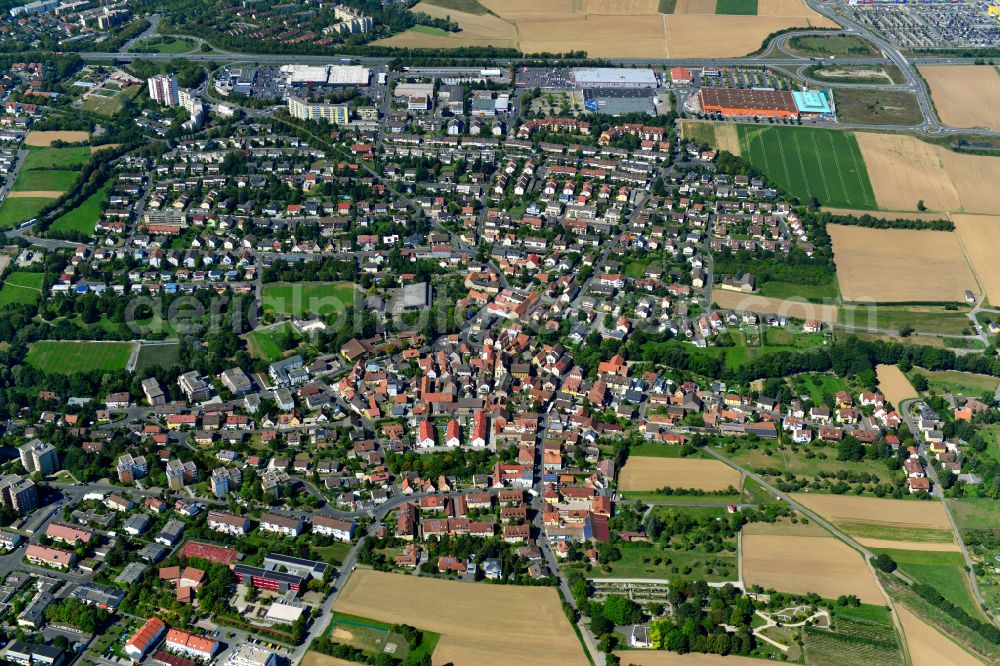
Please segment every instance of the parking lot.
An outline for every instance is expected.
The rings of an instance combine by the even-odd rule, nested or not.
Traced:
[[[848,9],[858,23],[876,31],[900,48],[980,47],[1000,45],[1000,22],[986,14],[986,4],[962,4],[942,3],[938,4],[873,5],[849,7]]]

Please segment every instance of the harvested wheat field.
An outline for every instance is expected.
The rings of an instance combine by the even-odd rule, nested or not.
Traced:
[[[842,296],[845,301],[864,302],[963,302],[965,289],[978,292],[977,282],[963,251],[957,234],[944,231],[870,228],[844,225],[828,225],[827,230],[831,238],[837,275]]]
[[[649,15],[658,14],[659,0],[578,0],[572,5],[575,13],[591,14],[634,15]]]
[[[896,605],[895,609],[901,623],[912,665],[917,666],[940,666],[944,664],[955,666],[975,666],[981,663],[936,629],[919,618],[903,605]]]
[[[105,144],[97,146],[92,146],[91,149],[92,154],[103,150],[117,148],[122,144],[112,143],[110,144]]]
[[[518,655],[527,663],[553,663],[586,666],[587,660],[562,609],[562,601],[557,590],[553,588],[484,585],[364,570],[357,570],[352,574],[335,605],[335,610],[391,623],[404,623],[442,634],[433,656],[435,664],[474,664],[505,666],[510,663],[510,651],[497,649],[496,636],[515,636]],[[483,621],[485,610],[490,621]]]
[[[928,84],[934,105],[943,123],[954,127],[965,128],[984,128],[1000,130],[1000,114],[996,113],[1000,105],[1000,73],[991,65],[938,65],[930,66],[920,65],[918,70]]]
[[[983,215],[953,214],[951,217],[964,250],[979,280],[981,286],[988,300],[993,304],[1000,304],[1000,215],[989,216]]]
[[[742,556],[744,580],[747,585],[758,584],[765,588],[800,594],[815,592],[826,598],[835,598],[842,594],[855,594],[862,602],[884,604],[885,600],[870,570],[861,555],[834,537],[751,535],[742,537]]]
[[[717,0],[677,0],[673,14],[679,15],[681,14],[714,15],[716,11]]]
[[[590,57],[646,57],[665,58],[668,54],[661,15],[552,15],[540,20],[513,19],[516,25],[520,48],[524,52],[566,52],[574,50],[585,50]]]
[[[903,372],[895,365],[878,364],[876,370],[879,390],[893,406],[898,406],[904,400],[919,397],[917,393]]]
[[[31,130],[26,136],[24,140],[25,145],[46,147],[51,145],[54,141],[62,141],[68,143],[76,143],[88,140],[90,136],[89,132],[83,131],[41,131]]]
[[[619,480],[621,489],[625,491],[650,491],[665,487],[708,490],[724,490],[730,487],[739,488],[741,484],[741,476],[740,472],[719,461],[693,458],[674,458],[633,456],[628,459],[620,474]]]
[[[1000,158],[956,153],[909,136],[858,132],[856,136],[879,207],[896,211],[914,210],[921,199],[929,210],[988,214],[995,214],[1000,208],[1000,188],[995,187],[1000,178]]]
[[[799,319],[815,319],[826,322],[836,323],[838,315],[838,307],[831,305],[821,305],[802,301],[778,299],[728,290],[714,289],[712,293],[712,301],[721,308],[769,314],[776,314]]]
[[[624,665],[645,666],[761,666],[762,660],[753,658],[734,655],[723,656],[705,653],[694,653],[682,654],[660,650],[628,650],[614,653],[620,658],[620,663]]]
[[[937,543],[951,544],[954,540],[949,520],[940,502],[924,502],[844,495],[795,493],[790,496],[797,502],[817,513],[833,523],[845,532],[858,539],[877,539],[883,543],[890,541],[902,544],[913,542],[922,544]],[[904,549],[914,549],[904,545],[894,546]]]
[[[437,48],[446,49],[473,46],[491,46],[501,48],[517,48],[517,34],[513,25],[491,14],[475,14],[453,10],[423,2],[413,6],[413,11],[423,12],[438,19],[448,17],[459,24],[461,31],[456,33],[447,33],[430,30],[413,29],[373,42],[374,44],[400,48]]]
[[[592,57],[711,57],[741,56],[758,49],[767,34],[791,27],[837,27],[827,19],[812,11],[800,0],[760,0],[758,10],[762,16],[715,16],[716,0],[679,0],[674,15],[658,14],[659,0],[483,0],[482,4],[497,16],[515,26],[517,46],[524,52],[563,52],[582,49]],[[450,10],[451,16],[464,26],[463,20]],[[394,45],[397,36],[381,42]]]
[[[715,127],[716,148],[719,150],[724,150],[736,156],[741,156],[741,151],[738,133],[736,124],[731,123],[717,123]]]
[[[818,15],[809,16],[813,12],[803,9],[799,16],[691,15],[665,15],[664,20],[666,27],[667,57],[676,58],[720,57],[739,57],[758,50],[767,35],[793,27],[837,27],[834,23]]]
[[[29,191],[17,191],[8,193],[7,198],[57,198],[63,195],[63,191],[57,190],[31,190]]]

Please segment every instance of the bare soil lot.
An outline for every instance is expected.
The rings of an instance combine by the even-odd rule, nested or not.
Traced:
[[[895,609],[900,620],[908,647],[913,666],[939,666],[943,664],[948,664],[956,666],[973,666],[981,662],[974,658],[937,630],[923,621],[904,606],[896,604]]]
[[[862,602],[882,604],[885,600],[861,555],[834,537],[747,535],[742,540],[743,569],[745,582],[792,593],[814,592],[828,598],[835,598],[842,594],[855,594]]]
[[[41,146],[45,147],[49,146],[56,141],[62,141],[68,143],[76,143],[88,140],[90,136],[89,132],[83,131],[40,131],[32,130],[25,137],[24,143],[29,146]]]
[[[307,651],[299,665],[302,666],[354,666],[355,662],[351,662],[314,651]]]
[[[8,198],[58,198],[64,193],[59,190],[30,190],[28,191],[17,191],[8,193]]]
[[[838,307],[831,305],[821,305],[800,301],[776,299],[752,294],[747,294],[729,290],[715,289],[712,293],[712,301],[722,308],[769,314],[777,314],[798,319],[815,319],[827,322],[836,323],[838,315]]]
[[[719,461],[688,458],[676,458],[632,456],[621,471],[619,479],[622,491],[650,491],[665,487],[708,490],[724,490],[730,487],[740,488],[741,474],[727,465]]]
[[[914,210],[922,199],[928,210],[989,214],[995,214],[1000,208],[1000,189],[995,186],[1000,180],[1000,158],[956,153],[909,136],[858,132],[856,137],[867,167],[870,180],[880,208],[896,211]]]
[[[841,294],[845,301],[866,302],[963,302],[965,290],[980,291],[956,233],[929,230],[878,229],[830,224],[827,229],[831,237]]]
[[[898,406],[903,400],[915,398],[918,394],[902,371],[896,365],[879,364],[876,369],[879,390],[889,401],[894,406]]]
[[[515,636],[517,653],[527,663],[553,663],[586,666],[587,661],[561,606],[561,600],[555,588],[496,586],[434,579],[357,569],[351,576],[335,605],[335,610],[392,623],[405,623],[442,634],[434,654],[434,664],[473,664],[504,666],[510,663],[510,651],[497,649],[496,636]],[[490,621],[483,621],[485,610]]]
[[[943,123],[951,126],[963,128],[985,128],[1000,130],[1000,114],[996,113],[1000,105],[1000,73],[991,65],[945,65],[923,66],[918,67],[920,73],[928,83],[934,104]]]
[[[992,304],[1000,304],[1000,215],[989,216],[983,215],[954,214],[950,216],[954,224],[963,248],[978,278],[985,295]]]

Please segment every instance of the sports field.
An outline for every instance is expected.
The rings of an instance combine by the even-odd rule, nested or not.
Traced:
[[[25,358],[25,362],[41,371],[56,374],[71,374],[99,370],[120,370],[125,369],[135,343],[129,342],[92,342],[70,341],[37,341],[32,344]]]
[[[0,288],[0,307],[15,304],[25,304],[32,305],[40,299],[44,275],[42,273],[14,272],[7,276]]]
[[[1000,208],[1000,189],[995,186],[1000,180],[1000,158],[956,153],[907,135],[859,132],[855,135],[870,177],[872,189],[879,207],[895,211],[916,210],[918,202],[923,201],[927,210],[973,213],[995,215]]]
[[[496,586],[444,580],[359,569],[351,575],[334,607],[336,611],[397,624],[407,624],[441,634],[434,656],[434,663],[474,664],[504,666],[511,663],[511,649],[516,649],[518,660],[524,663],[586,666],[587,661],[562,608],[561,596],[553,587]],[[497,636],[508,636],[517,643],[509,649],[498,649]]]
[[[865,163],[853,134],[849,132],[800,127],[739,125],[738,129],[742,156],[762,171],[784,190],[806,202],[815,197],[825,205],[841,207],[869,209],[878,207]]]
[[[623,491],[650,491],[665,487],[713,491],[726,489],[730,487],[739,488],[741,483],[741,473],[720,461],[690,458],[647,457],[631,456],[621,471],[619,479],[620,486]]]
[[[1000,115],[997,111],[1000,107],[1000,74],[993,65],[936,65],[932,66],[920,65],[918,70],[928,84],[935,107],[943,123],[954,127],[967,128],[984,128],[1000,130]]]
[[[814,536],[778,536],[749,534],[742,538],[743,572],[746,585],[758,584],[766,589],[771,588],[781,591],[802,594],[814,592],[828,599],[844,594],[854,594],[864,603],[883,604],[884,600],[871,572],[859,553],[834,537]]]
[[[964,302],[965,291],[979,292],[977,282],[956,233],[930,230],[880,229],[832,224],[827,227],[832,243],[841,295],[845,301],[886,303]]]
[[[313,282],[311,283],[270,283],[263,286],[261,302],[263,311],[297,318],[312,314],[337,314],[353,304],[355,285],[347,282]]]

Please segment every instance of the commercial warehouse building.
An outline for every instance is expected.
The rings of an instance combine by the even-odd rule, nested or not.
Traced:
[[[340,86],[368,86],[370,79],[370,70],[366,67],[355,65],[330,65],[322,66],[297,64],[281,66],[280,70],[289,85],[317,85]]]
[[[801,117],[834,116],[834,111],[830,94],[826,91],[810,91],[802,92],[794,91],[723,88],[702,88],[699,92],[699,99],[703,112],[720,114],[725,116],[760,117],[797,119]]]
[[[584,88],[654,88],[658,85],[656,75],[652,69],[587,68],[573,69],[573,79],[576,86]]]

